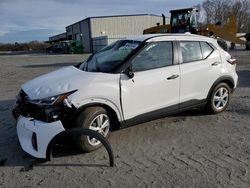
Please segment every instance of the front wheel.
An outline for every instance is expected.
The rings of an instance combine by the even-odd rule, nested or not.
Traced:
[[[78,116],[76,123],[76,126],[81,128],[85,128],[93,130],[98,132],[104,136],[106,138],[108,138],[110,134],[110,119],[105,109],[101,107],[90,107],[86,109]],[[100,141],[92,137],[81,135],[83,136],[77,136],[75,140],[78,147],[78,148],[84,152],[89,152],[97,149],[102,146],[101,145]]]
[[[220,83],[214,88],[210,96],[207,104],[209,112],[214,113],[214,114],[219,113],[225,110],[229,104],[231,97],[231,90],[229,86],[225,83]]]

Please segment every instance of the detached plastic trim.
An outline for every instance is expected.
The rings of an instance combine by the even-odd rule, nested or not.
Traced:
[[[72,128],[59,133],[52,139],[48,145],[46,153],[46,159],[49,160],[50,160],[52,155],[52,151],[54,146],[58,140],[65,136],[76,136],[83,135],[93,137],[97,139],[97,140],[101,142],[107,151],[109,156],[110,167],[113,167],[114,165],[114,157],[112,148],[110,144],[104,136],[97,132],[89,129],[79,128]]]

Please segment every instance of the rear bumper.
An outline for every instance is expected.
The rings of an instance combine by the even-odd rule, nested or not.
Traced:
[[[17,124],[17,133],[20,144],[23,150],[29,154],[37,158],[41,158],[45,159],[48,145],[50,142],[56,135],[65,130],[61,122],[62,121],[57,121],[49,123],[36,120],[32,120],[32,119],[20,116],[18,119]]]

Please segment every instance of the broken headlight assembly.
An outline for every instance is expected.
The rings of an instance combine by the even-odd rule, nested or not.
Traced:
[[[43,99],[35,100],[30,101],[31,103],[41,105],[52,105],[54,106],[59,105],[63,103],[67,106],[70,107],[71,107],[71,105],[67,99],[67,97],[76,91],[78,90],[73,90],[75,91],[68,92],[60,95],[49,97]]]
[[[73,106],[72,105],[67,98],[67,97],[73,93],[78,90],[74,90],[74,91],[69,92],[55,96],[49,97],[43,99],[35,100],[24,100],[19,102],[15,109],[13,109],[13,114],[15,118],[19,116],[20,115],[27,117],[28,117],[47,122],[51,122],[56,121],[60,119],[63,119],[68,109],[69,109]]]
[[[63,119],[63,118],[66,113],[67,109],[72,107],[72,104],[68,101],[67,97],[76,91],[76,90],[69,92],[59,95],[46,98],[38,100],[30,101],[30,103],[29,105],[31,110],[30,113],[31,117],[35,118],[36,119],[48,122],[57,121],[55,120]]]

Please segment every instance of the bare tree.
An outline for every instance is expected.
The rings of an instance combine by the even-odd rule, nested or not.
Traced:
[[[202,3],[202,6],[205,12],[206,21],[206,24],[211,23],[211,24],[215,24],[219,22],[223,25],[227,22],[228,18],[231,14],[235,15],[237,19],[239,31],[242,32],[250,32],[250,0],[207,0]]]
[[[234,1],[236,2],[232,4],[231,11],[237,18],[237,20],[239,32],[250,32],[250,0],[237,0],[239,1]]]
[[[204,1],[202,5],[202,6],[204,10],[206,15],[205,14],[206,18],[206,24],[211,23],[212,23],[212,19],[213,11],[211,8],[211,6],[212,2],[209,0],[205,1]]]
[[[203,5],[202,5],[205,11],[206,15],[206,23],[212,23],[214,24],[220,22],[223,24],[224,24],[226,18],[227,19],[229,15],[230,6],[231,4],[231,0],[207,0],[203,2]]]

